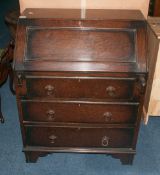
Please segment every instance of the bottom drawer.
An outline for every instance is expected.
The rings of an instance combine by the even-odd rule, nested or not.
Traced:
[[[34,146],[58,147],[99,147],[116,148],[120,147],[127,148],[132,147],[132,143],[134,130],[132,129],[108,128],[80,128],[70,127],[72,128],[66,127],[41,127],[37,126],[35,127],[28,127],[26,128],[27,140],[27,145]]]

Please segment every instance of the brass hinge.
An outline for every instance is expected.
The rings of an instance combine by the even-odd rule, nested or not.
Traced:
[[[145,76],[140,76],[139,81],[142,88],[145,88],[146,86],[146,80]]]
[[[23,84],[24,77],[22,73],[21,75],[20,72],[17,76],[17,82],[18,86],[22,86]]]
[[[139,78],[138,82],[138,86],[141,94],[143,95],[145,92],[147,81],[146,82],[146,77],[143,75],[142,74]]]

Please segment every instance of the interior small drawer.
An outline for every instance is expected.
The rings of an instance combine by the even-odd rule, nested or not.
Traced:
[[[133,98],[134,94],[134,92],[135,78],[108,78],[102,77],[104,78],[98,77],[28,77],[26,80],[27,93],[26,95],[30,97],[34,97],[53,98],[86,98],[107,99],[129,99]]]
[[[95,147],[116,148],[128,148],[132,147],[133,136],[134,130],[132,129],[127,129],[100,128],[87,128],[75,127],[77,128],[71,127],[43,127],[37,126],[35,127],[28,127],[26,128],[27,138],[27,145],[34,146],[55,147]]]
[[[25,100],[21,101],[22,105],[22,109],[25,122],[26,121],[48,122],[59,122],[90,123],[133,123],[136,121],[137,117],[138,108],[139,104],[137,103],[123,103],[101,102],[86,102],[54,101],[48,101]]]

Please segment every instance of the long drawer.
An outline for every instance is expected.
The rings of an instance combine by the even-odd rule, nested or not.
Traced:
[[[29,76],[26,78],[26,82],[27,92],[26,96],[33,97],[40,97],[47,98],[45,97],[54,98],[87,98],[106,99],[132,99],[134,96],[134,92],[135,78],[121,78],[89,77],[48,77],[42,76],[44,77],[37,77]]]
[[[28,127],[26,128],[27,136],[27,145],[34,146],[55,147],[96,147],[117,148],[128,148],[132,146],[133,134],[133,129],[121,129],[94,128],[84,128],[76,127],[78,128],[70,127],[72,128],[66,127],[43,127],[38,126],[34,127]]]
[[[138,110],[138,103],[119,103],[95,102],[97,103],[91,102],[78,102],[52,101],[47,101],[23,100],[22,102],[21,100],[24,119],[24,120],[28,121],[49,122],[65,122],[86,123],[134,123],[136,120],[136,118]]]

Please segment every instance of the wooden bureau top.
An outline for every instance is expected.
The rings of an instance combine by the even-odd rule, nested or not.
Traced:
[[[20,71],[61,71],[94,72],[134,72],[139,73],[146,72],[146,22],[140,11],[136,10],[86,10],[86,17],[82,20],[80,10],[44,9],[26,9],[20,18],[18,23],[15,56],[15,70]]]
[[[143,15],[140,10],[131,10],[113,9],[87,9],[84,16],[82,15],[81,14],[81,9],[44,9],[38,8],[40,9],[30,8],[26,8],[21,15],[22,19],[23,18],[25,17],[29,19],[38,18],[45,18],[70,19],[80,19],[87,20],[91,19],[100,20],[112,19],[129,20],[145,20],[144,16]]]

